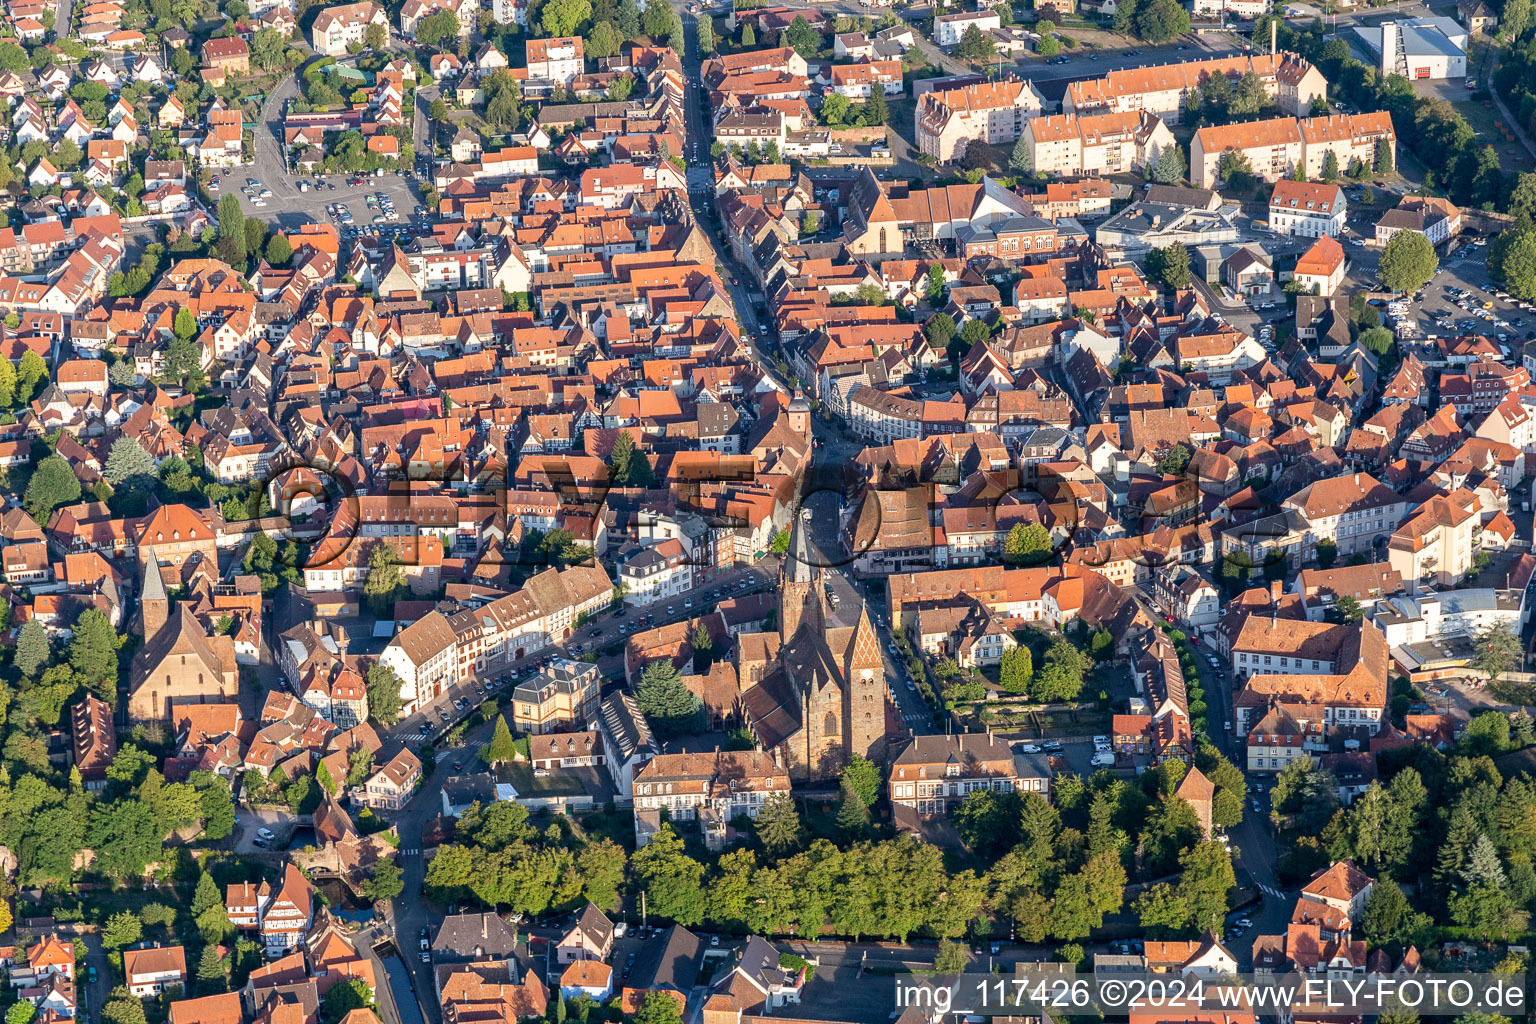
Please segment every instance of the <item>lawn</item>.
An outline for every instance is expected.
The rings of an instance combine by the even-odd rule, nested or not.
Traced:
[[[519,762],[500,765],[495,773],[499,781],[510,784],[521,795],[556,796],[578,796],[587,792],[578,778],[558,772],[552,772],[544,776],[535,776],[530,765]]]

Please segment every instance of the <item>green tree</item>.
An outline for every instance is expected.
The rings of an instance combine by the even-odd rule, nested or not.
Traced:
[[[81,613],[76,622],[69,649],[70,665],[88,685],[95,684],[114,696],[118,672],[118,637],[107,615],[92,607]]]
[[[117,488],[134,477],[140,476],[154,479],[158,473],[153,459],[135,438],[125,435],[113,442],[102,474],[113,487]]]
[[[206,944],[200,955],[196,976],[199,983],[197,988],[204,994],[217,994],[228,990],[228,963],[219,953],[220,946],[213,944]]]
[[[1396,232],[1383,248],[1379,261],[1379,274],[1384,285],[1393,292],[1414,293],[1430,281],[1438,268],[1438,258],[1432,245],[1424,235],[1416,231],[1404,230]]]
[[[1032,665],[1030,648],[1022,644],[1003,653],[1000,665],[1000,684],[1003,690],[1010,693],[1027,693],[1032,675]]]
[[[644,1000],[634,1018],[634,1024],[681,1024],[682,1020],[681,1010],[672,994],[662,991],[651,991],[645,995]]]
[[[217,209],[218,233],[219,239],[231,239],[237,241],[243,250],[245,235],[245,217],[237,195],[229,191],[220,199]]]
[[[112,915],[103,927],[101,934],[102,943],[108,949],[120,951],[140,941],[142,937],[142,922],[133,912],[124,910]]]
[[[1182,180],[1187,169],[1186,162],[1181,149],[1175,144],[1163,148],[1158,154],[1149,171],[1149,176],[1152,181],[1163,184],[1175,184]]]
[[[1376,326],[1361,332],[1358,339],[1362,346],[1378,356],[1385,356],[1392,348],[1395,342],[1395,336],[1392,331],[1384,327]]]
[[[1502,674],[1523,664],[1523,653],[1519,639],[1508,626],[1502,623],[1495,623],[1480,631],[1473,639],[1473,647],[1476,652],[1471,663],[1472,667],[1487,674],[1490,680],[1495,680]]]
[[[631,867],[637,888],[646,893],[650,913],[689,927],[703,920],[706,899],[703,887],[704,867],[684,853],[683,842],[669,823],[655,833],[643,848],[635,852],[631,860]]]
[[[705,13],[699,17],[697,23],[697,35],[699,52],[705,54],[713,54],[716,48],[713,18]]]
[[[404,890],[403,874],[394,857],[387,857],[378,862],[371,876],[362,886],[363,894],[373,902],[388,902],[400,896]]]
[[[1190,278],[1190,257],[1187,249],[1182,243],[1174,242],[1161,250],[1159,261],[1162,281],[1171,289],[1178,290],[1188,287]]]
[[[540,17],[541,23],[547,34],[553,37],[561,37],[574,35],[581,24],[590,18],[592,10],[590,0],[548,0],[541,8]]]
[[[783,44],[790,47],[807,60],[817,58],[821,47],[822,39],[821,32],[815,28],[801,15],[797,15],[784,32]]]
[[[854,754],[842,771],[840,779],[847,782],[866,807],[872,807],[879,796],[881,776],[880,768],[863,755]]]
[[[50,661],[50,647],[46,628],[37,619],[29,619],[21,628],[18,634],[13,662],[19,671],[26,677],[35,678]]]
[[[934,971],[943,974],[956,974],[963,973],[970,960],[969,952],[963,944],[946,939],[942,939],[939,943],[934,962]]]
[[[1018,174],[1029,174],[1033,172],[1033,157],[1028,138],[1021,136],[1015,144],[1010,156],[1009,168]]]
[[[831,126],[839,126],[847,123],[851,113],[852,106],[848,98],[837,93],[829,93],[824,95],[818,114],[823,124]]]
[[[1189,12],[1175,0],[1141,0],[1136,4],[1135,19],[1135,30],[1139,38],[1152,43],[1164,43],[1188,33],[1190,28]]]
[[[267,242],[265,256],[267,263],[274,267],[287,267],[291,262],[293,255],[293,250],[291,245],[282,233],[274,233]]]
[[[1248,157],[1241,151],[1233,150],[1223,153],[1218,162],[1218,175],[1227,186],[1239,192],[1252,187],[1253,177],[1253,169]],[[1213,76],[1213,81],[1221,80],[1222,76]]]
[[[58,455],[50,455],[38,463],[28,484],[24,499],[26,510],[41,524],[46,524],[55,508],[77,501],[81,495],[80,483],[67,461]]]
[[[1378,176],[1384,176],[1393,173],[1395,164],[1393,143],[1390,138],[1384,137],[1377,140],[1373,162],[1373,171]]]
[[[749,49],[756,46],[756,36],[752,22],[748,21],[742,25],[740,33],[740,41],[742,49]]]
[[[22,1000],[15,1003],[6,1011],[5,1024],[31,1024],[38,1011],[29,1001]]]
[[[403,571],[393,548],[381,541],[375,543],[369,553],[369,572],[362,591],[376,615],[384,616],[392,612],[395,602],[403,597],[408,590]]]
[[[491,765],[510,762],[516,757],[517,746],[504,717],[498,713],[491,740],[480,748],[479,755],[484,762]]]
[[[1334,151],[1330,149],[1325,154],[1321,173],[1323,182],[1330,183],[1336,182],[1340,174],[1339,161]]]
[[[983,32],[974,24],[967,27],[955,50],[956,57],[963,61],[974,64],[989,60],[996,54],[996,48],[991,36]]]
[[[102,1019],[108,1024],[147,1024],[143,1001],[129,994],[126,987],[119,986],[113,989],[111,997],[102,1009]]]
[[[15,400],[20,404],[25,404],[31,401],[41,386],[49,380],[49,372],[46,363],[36,351],[29,349],[21,355],[17,369],[18,381]]]
[[[0,411],[10,410],[16,403],[18,378],[15,365],[8,359],[0,359]]]
[[[118,881],[141,878],[149,864],[158,860],[162,854],[164,835],[156,815],[144,804],[134,799],[96,805],[91,813],[87,839],[96,853],[95,869]]]
[[[1076,698],[1081,689],[1083,674],[1090,666],[1085,655],[1063,637],[1058,637],[1047,651],[1041,669],[1036,676],[1030,694],[1040,701],[1049,702],[1069,701]]]
[[[325,1024],[336,1024],[354,1010],[371,1008],[373,1004],[372,997],[366,981],[360,978],[336,984],[327,991],[321,1006],[321,1017]]]
[[[654,660],[645,667],[635,688],[636,703],[659,735],[670,738],[695,732],[699,730],[701,705],[699,698],[688,690],[670,657]]]
[[[376,663],[368,671],[366,683],[370,714],[373,719],[383,725],[393,725],[399,718],[402,708],[400,681],[392,668],[387,665]]]
[[[1004,541],[1003,558],[1006,563],[1017,566],[1039,565],[1054,554],[1050,533],[1041,523],[1017,523],[1011,527]]]
[[[771,856],[780,857],[793,853],[801,845],[803,830],[798,812],[793,799],[788,793],[772,794],[763,804],[754,822],[754,828],[759,841]]]
[[[365,30],[364,43],[366,48],[377,51],[385,48],[388,43],[388,30],[386,26],[376,22],[368,25]]]
[[[442,49],[447,41],[458,39],[461,27],[457,13],[448,9],[441,9],[422,19],[417,26],[416,38],[419,43],[430,48]],[[550,33],[554,34],[569,34],[567,33]]]

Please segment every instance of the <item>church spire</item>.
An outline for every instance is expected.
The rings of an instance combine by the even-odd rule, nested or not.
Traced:
[[[146,557],[140,596],[140,617],[143,628],[143,638],[146,642],[155,636],[166,623],[169,613],[169,599],[155,550],[152,546],[146,549]]]

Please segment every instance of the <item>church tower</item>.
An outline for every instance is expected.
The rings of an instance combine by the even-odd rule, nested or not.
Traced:
[[[804,621],[814,633],[824,631],[825,621],[821,608],[822,596],[821,571],[809,562],[806,533],[811,512],[806,510],[801,513],[801,519],[792,526],[792,552],[787,554],[781,565],[778,618],[781,643],[787,645]]]
[[[146,550],[146,557],[141,587],[139,612],[143,638],[146,643],[158,634],[168,620],[170,603],[155,550],[151,547]]]
[[[885,701],[886,697],[885,672],[878,636],[870,620],[866,605],[861,605],[859,620],[847,650],[844,672],[845,684],[845,716],[850,756],[856,754],[865,756],[878,764],[885,760]]]

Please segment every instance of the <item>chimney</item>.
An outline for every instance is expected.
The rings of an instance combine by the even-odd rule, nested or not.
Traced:
[[[1282,595],[1283,589],[1283,581],[1279,580],[1270,581],[1270,594],[1272,601],[1278,602]]]
[[[1271,31],[1271,51],[1272,57],[1277,53],[1277,30],[1278,20],[1272,20],[1270,25]]]

